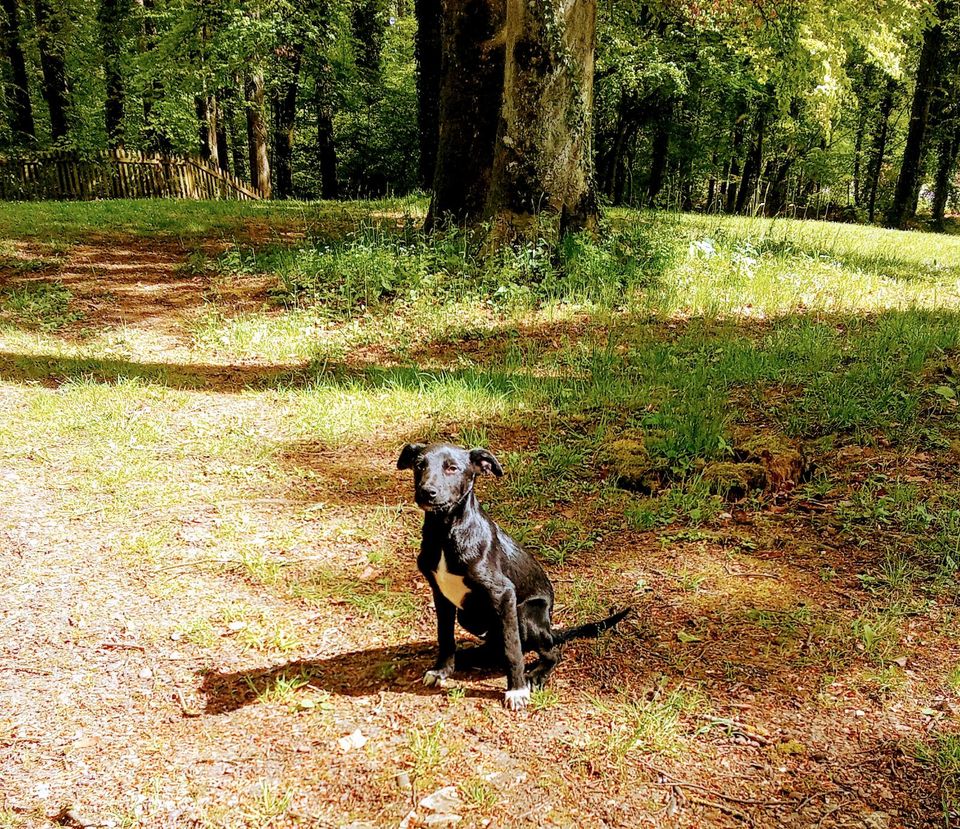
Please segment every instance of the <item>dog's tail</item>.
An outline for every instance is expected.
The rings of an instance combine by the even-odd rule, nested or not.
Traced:
[[[560,644],[578,638],[594,638],[604,631],[615,626],[631,612],[633,608],[629,607],[599,621],[585,624],[576,627],[555,629],[553,633],[555,643]]]

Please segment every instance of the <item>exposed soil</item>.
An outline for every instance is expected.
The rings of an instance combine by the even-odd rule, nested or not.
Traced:
[[[171,508],[181,552],[174,560],[144,563],[120,551],[116,535],[148,528],[153,515],[137,513],[126,527],[100,521],[97,503],[67,513],[61,496],[70,476],[24,456],[4,460],[0,482],[0,825],[413,827],[451,825],[455,813],[461,826],[774,827],[942,827],[939,773],[917,758],[917,746],[955,721],[958,699],[946,678],[960,660],[952,601],[937,597],[906,618],[897,646],[896,688],[886,689],[871,678],[876,666],[856,650],[829,663],[819,628],[803,622],[798,633],[774,621],[804,606],[816,618],[855,619],[867,598],[858,574],[878,563],[880,551],[851,547],[835,529],[834,506],[789,498],[755,507],[732,506],[715,533],[617,533],[554,573],[560,624],[570,620],[565,598],[574,589],[595,591],[599,609],[632,602],[637,610],[616,635],[568,646],[545,707],[516,714],[501,709],[503,676],[479,675],[457,679],[461,694],[425,688],[419,681],[433,654],[433,608],[413,564],[418,514],[409,502],[409,482],[394,470],[395,445],[370,444],[346,451],[299,443],[280,453],[280,466],[312,471],[312,485],[277,489],[243,505],[268,523],[316,521],[317,539],[303,559],[341,568],[346,581],[372,584],[387,576],[392,590],[412,593],[418,606],[410,624],[380,619],[337,597],[319,604],[293,598],[201,557],[202,540],[224,506],[203,500]],[[189,363],[189,327],[212,287],[210,278],[181,268],[189,252],[178,243],[117,238],[86,241],[71,249],[56,277],[71,290],[88,326],[123,326],[134,349],[128,361],[159,366]],[[403,565],[368,566],[360,543],[324,529],[357,504],[401,510],[410,557]],[[180,365],[174,375],[190,392],[193,410],[257,407],[256,398],[232,393],[298,367]],[[879,469],[944,481],[956,480],[956,470],[941,459],[854,448],[818,461],[833,468],[840,491]],[[184,621],[232,603],[255,609],[297,634],[288,652],[265,653],[241,642],[246,622],[220,618],[203,643],[184,633]],[[629,750],[630,712],[663,703],[677,687],[700,702],[681,711],[679,736],[658,750]],[[0,355],[0,406],[9,411],[23,405],[24,378]],[[265,285],[252,280],[231,290],[234,310],[261,307]],[[498,450],[523,450],[536,437],[521,430],[494,429]],[[458,801],[446,811],[421,804],[434,790],[460,785]],[[281,681],[300,676],[305,687],[270,701],[263,696]],[[432,346],[420,356],[431,361],[453,360],[464,345]],[[604,514],[585,504],[572,508],[602,532]],[[585,322],[543,338],[584,335]],[[750,613],[760,606],[774,622],[760,626]],[[497,347],[488,339],[468,349]]]

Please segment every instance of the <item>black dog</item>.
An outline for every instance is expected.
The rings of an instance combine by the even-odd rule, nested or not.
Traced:
[[[541,566],[509,537],[481,508],[473,491],[475,478],[482,471],[501,477],[504,469],[488,449],[467,450],[447,444],[408,444],[403,447],[396,467],[414,470],[415,501],[425,513],[418,566],[432,588],[438,623],[439,654],[435,667],[423,676],[425,685],[440,684],[456,668],[489,663],[506,663],[508,682],[504,705],[512,709],[524,708],[530,699],[530,688],[544,685],[560,658],[559,646],[572,638],[595,637],[627,616],[629,608],[600,621],[569,629],[553,629],[551,620],[554,598],[553,587]],[[456,619],[467,631],[485,640],[484,645],[457,653],[454,632]],[[539,660],[526,672],[523,653],[536,650]]]

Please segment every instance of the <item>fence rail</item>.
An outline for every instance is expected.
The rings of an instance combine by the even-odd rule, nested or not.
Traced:
[[[127,150],[109,150],[90,156],[68,151],[53,151],[28,157],[10,158],[0,157],[0,200],[74,199],[81,200],[120,198],[145,198],[160,197],[194,199],[231,199],[248,200],[261,198],[261,194],[251,185],[201,158],[154,154]]]

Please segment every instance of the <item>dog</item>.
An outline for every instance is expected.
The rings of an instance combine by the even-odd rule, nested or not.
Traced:
[[[504,475],[502,466],[490,451],[480,448],[469,450],[445,443],[431,444],[405,444],[396,463],[399,470],[413,469],[416,503],[424,512],[421,548],[416,564],[431,587],[436,611],[439,652],[435,665],[422,677],[426,686],[440,685],[455,670],[487,664],[505,664],[508,675],[504,706],[514,711],[527,707],[532,688],[543,687],[560,659],[560,645],[573,638],[595,637],[620,622],[630,611],[629,607],[602,620],[567,629],[554,629],[551,622],[554,599],[554,589],[543,568],[483,511],[473,488],[478,474]],[[455,638],[455,622],[484,641],[483,645],[457,652]],[[525,665],[524,652],[536,651],[539,660],[528,670]]]

